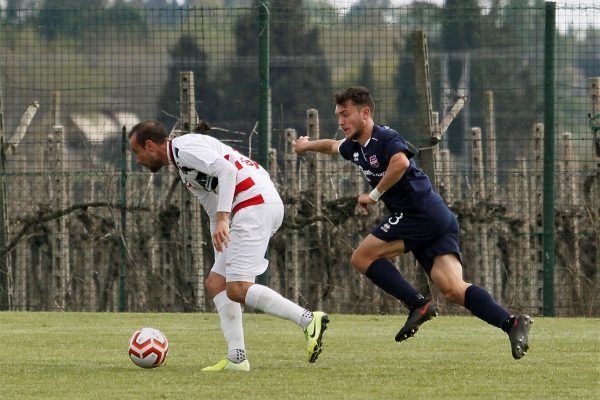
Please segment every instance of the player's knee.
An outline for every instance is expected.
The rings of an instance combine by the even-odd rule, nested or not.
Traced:
[[[371,261],[361,253],[358,251],[354,251],[350,260],[352,267],[356,269],[359,273],[365,274],[372,261]]]
[[[233,284],[231,283],[227,285],[226,290],[227,296],[230,300],[243,304],[245,303],[245,299],[246,291],[239,285]]]
[[[213,275],[214,274],[209,274],[209,275],[204,282],[207,292],[212,299],[218,294],[226,289],[226,285],[225,280]]]
[[[452,303],[461,305],[464,304],[464,299],[465,289],[458,285],[454,285],[452,286],[448,286],[441,289],[442,293],[447,300]]]

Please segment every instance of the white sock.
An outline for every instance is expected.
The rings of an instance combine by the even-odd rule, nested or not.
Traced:
[[[246,358],[245,350],[243,349],[230,349],[228,352],[228,357],[227,357],[231,362],[236,363],[240,363],[247,359]]]
[[[222,291],[213,298],[220,320],[220,326],[228,346],[228,359],[233,362],[239,363],[245,360],[245,349],[242,319],[241,305],[229,299],[226,294],[226,291]]]
[[[312,313],[296,304],[285,298],[275,291],[265,286],[258,284],[253,284],[247,291],[245,300],[245,304],[266,313],[274,316],[292,321],[304,329],[309,324],[312,319]]]

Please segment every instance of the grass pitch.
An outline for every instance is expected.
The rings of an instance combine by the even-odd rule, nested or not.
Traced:
[[[530,350],[526,357],[518,361],[512,359],[507,335],[473,317],[440,317],[425,324],[415,338],[398,344],[393,339],[405,316],[370,316],[330,315],[331,322],[324,338],[324,350],[316,364],[307,364],[302,331],[291,322],[260,314],[245,314],[246,345],[252,369],[249,373],[201,373],[200,368],[218,362],[227,352],[215,314],[45,313],[0,313],[0,399],[315,399],[545,399],[600,399],[600,319],[536,318],[530,334]],[[163,367],[146,371],[137,367],[127,357],[128,338],[135,330],[144,326],[151,326],[164,331],[170,343],[169,355]]]

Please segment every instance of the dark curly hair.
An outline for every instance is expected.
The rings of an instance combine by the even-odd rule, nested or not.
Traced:
[[[344,90],[336,92],[334,95],[336,105],[341,105],[350,99],[354,105],[358,107],[363,107],[365,106],[369,108],[372,115],[374,112],[374,101],[369,91],[366,87],[360,86],[355,86]]]

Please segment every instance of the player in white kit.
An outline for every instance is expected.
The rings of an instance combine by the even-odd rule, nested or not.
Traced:
[[[150,120],[134,125],[129,134],[129,142],[138,162],[153,173],[172,163],[176,166],[183,183],[198,199],[209,216],[213,244],[215,251],[215,262],[205,282],[207,291],[214,301],[228,348],[228,356],[211,367],[205,367],[202,371],[218,371],[225,370],[248,371],[250,366],[246,356],[242,323],[241,303],[269,314],[292,321],[304,329],[307,346],[308,362],[315,362],[322,350],[322,337],[329,321],[326,314],[319,311],[311,312],[290,301],[268,287],[255,283],[255,278],[266,270],[269,262],[264,258],[270,238],[282,224],[284,210],[283,203],[267,172],[257,163],[239,153],[229,146],[210,136],[199,134],[189,134],[170,139],[163,125],[157,121]]]

